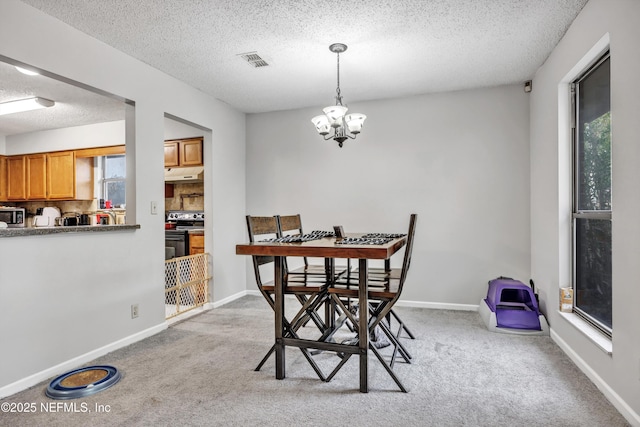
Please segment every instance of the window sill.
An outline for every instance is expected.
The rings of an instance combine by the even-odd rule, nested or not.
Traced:
[[[563,318],[581,332],[595,344],[599,348],[608,355],[612,355],[612,341],[603,335],[585,321],[575,314],[558,311],[561,317]]]

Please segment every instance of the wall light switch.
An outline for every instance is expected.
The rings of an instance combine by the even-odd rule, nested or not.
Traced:
[[[151,201],[151,214],[153,215],[157,215],[158,208],[157,203],[156,201]]]

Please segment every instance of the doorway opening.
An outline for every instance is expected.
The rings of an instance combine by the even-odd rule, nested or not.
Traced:
[[[167,319],[205,305],[210,301],[212,291],[210,269],[212,260],[208,250],[211,246],[213,236],[210,218],[211,208],[207,203],[211,198],[206,196],[212,187],[205,178],[211,174],[207,171],[211,150],[211,130],[169,114],[165,114],[164,142],[165,196],[164,210],[165,220],[164,228],[165,240],[165,311]]]

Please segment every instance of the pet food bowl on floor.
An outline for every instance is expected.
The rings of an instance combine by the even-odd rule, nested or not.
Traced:
[[[120,380],[121,376],[118,370],[114,366],[101,365],[81,368],[71,371],[59,376],[51,381],[46,391],[47,396],[54,399],[73,399],[88,396],[109,388]]]

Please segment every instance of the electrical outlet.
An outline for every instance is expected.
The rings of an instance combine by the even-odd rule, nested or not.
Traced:
[[[138,304],[135,304],[131,305],[131,318],[133,319],[138,317],[139,315],[139,308]]]

